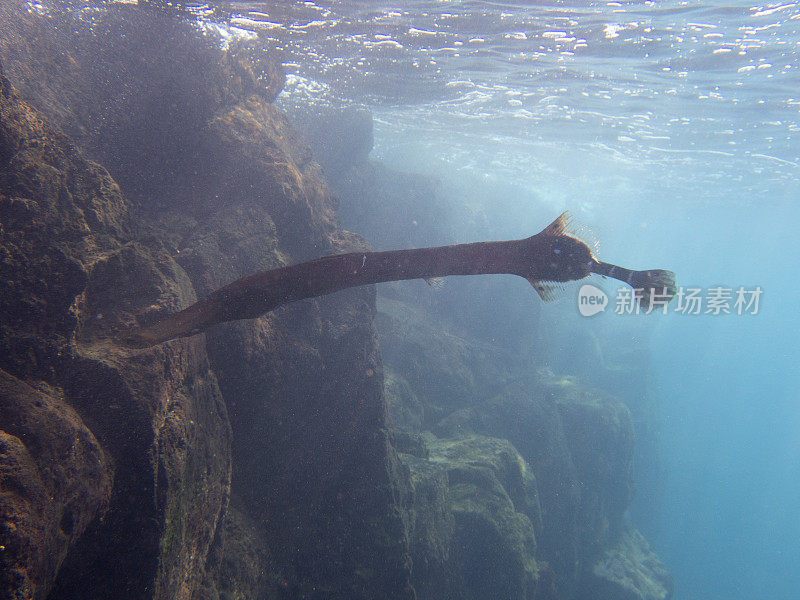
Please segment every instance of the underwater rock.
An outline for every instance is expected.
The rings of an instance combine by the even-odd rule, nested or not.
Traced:
[[[394,431],[401,432],[420,432],[424,429],[423,424],[425,416],[425,405],[416,395],[407,381],[384,363],[384,393],[386,397],[389,416],[389,422]]]
[[[402,397],[413,402],[408,405],[395,402],[391,405],[393,423],[400,427],[404,422],[411,425],[408,419],[414,413],[413,426],[418,431],[430,428],[449,413],[480,401],[493,393],[510,379],[521,361],[510,352],[500,347],[449,332],[443,326],[442,322],[425,310],[402,301],[379,296],[376,325],[381,333],[383,359],[391,368],[393,381],[404,381],[408,390]],[[414,404],[413,398],[422,399],[420,404]]]
[[[268,545],[259,528],[249,517],[235,506],[236,501],[233,497],[217,529],[216,537],[205,566],[205,574],[200,584],[196,587],[191,600],[235,600],[239,598],[276,598],[286,581],[276,575]]]
[[[479,434],[507,439],[527,462],[536,476],[542,513],[542,529],[538,539],[538,557],[546,562],[558,576],[560,594],[569,598],[577,582],[581,566],[580,530],[581,486],[570,452],[563,425],[556,403],[550,398],[537,394],[535,384],[519,382],[509,386],[503,393],[475,406],[456,411],[441,421],[434,429],[436,435],[456,437]]]
[[[319,592],[335,598],[410,597],[407,542],[398,506],[399,468],[388,440],[381,362],[374,326],[375,291],[367,286],[288,305],[257,319],[214,328],[206,333],[206,347],[229,409],[233,432],[233,490],[241,501],[241,511],[262,525],[262,537],[270,547],[283,549],[272,553],[276,570],[281,573],[289,596]],[[217,112],[207,125],[204,146],[210,166],[207,186],[197,187],[191,204],[160,213],[152,227],[164,236],[201,297],[237,277],[321,254],[368,249],[361,237],[338,229],[334,199],[312,155],[282,113],[259,97],[251,96],[240,103]],[[182,175],[189,186],[197,183],[193,171]]]
[[[285,574],[287,594],[325,593],[328,598],[411,597],[406,537],[398,507],[400,469],[388,440],[380,358],[373,324],[374,290],[365,288],[299,304],[253,322],[220,328],[203,338],[142,353],[123,353],[108,343],[109,334],[124,325],[148,323],[241,274],[323,254],[365,248],[363,239],[338,229],[334,200],[310,151],[266,95],[247,86],[210,93],[216,71],[205,69],[218,53],[182,25],[153,14],[131,24],[126,8],[112,9],[89,39],[65,44],[76,69],[97,69],[72,80],[48,69],[47,52],[61,50],[62,39],[46,47],[39,61],[32,46],[2,46],[30,73],[41,66],[43,87],[64,103],[48,114],[117,172],[124,193],[138,208],[136,234],[113,236],[107,247],[59,268],[75,275],[73,285],[53,267],[50,279],[63,298],[46,306],[63,306],[60,339],[49,333],[30,337],[32,343],[58,344],[47,356],[63,350],[76,358],[65,365],[69,400],[80,404],[79,414],[92,413],[91,427],[104,447],[122,466],[115,481],[120,487],[102,524],[90,530],[65,562],[52,597],[67,598],[81,590],[85,597],[187,597],[201,580],[222,574],[212,568],[203,575],[203,565],[226,499],[232,467],[243,513],[262,529],[254,539],[279,549],[275,569]],[[32,369],[22,332],[8,331],[8,348],[19,349],[17,366]],[[217,383],[217,374],[229,406],[235,433],[232,464],[228,426]],[[43,233],[25,258],[35,264],[50,242]],[[52,231],[41,227],[60,248],[68,247],[56,223]],[[146,39],[172,44],[177,63],[160,47],[147,46]],[[99,118],[98,107],[103,111],[100,129],[67,127]],[[93,97],[96,74],[115,74],[111,84],[100,83]],[[111,46],[115,33],[124,32],[132,39]],[[44,267],[28,287],[47,282]],[[32,98],[41,90],[20,78]],[[26,290],[10,277],[15,297]],[[80,213],[66,223],[83,228]],[[50,326],[52,318],[23,321]],[[87,571],[102,574],[87,584]],[[99,55],[87,62],[89,46]],[[125,579],[128,590],[113,589]],[[91,243],[100,235],[85,233]],[[172,103],[162,111],[165,95]]]
[[[584,552],[590,556],[616,535],[623,525],[623,516],[634,495],[633,475],[634,433],[630,411],[624,404],[611,398],[600,397],[597,391],[578,392],[576,398],[561,398],[558,407],[571,457],[581,484],[581,505]]]
[[[450,214],[453,209],[438,191],[440,183],[432,177],[416,174],[396,172],[375,161],[358,162],[345,172],[344,176],[334,181],[335,189],[341,200],[339,209],[342,221],[347,228],[362,233],[376,250],[425,247],[449,242],[457,238],[447,229],[451,221]]]
[[[409,513],[414,587],[420,599],[446,598],[465,599],[494,597],[512,599],[535,599],[539,568],[535,560],[536,534],[541,519],[536,482],[525,462],[507,441],[477,436],[454,440],[425,436],[424,441],[428,454],[427,459],[405,453],[400,456],[410,470],[411,498]]]
[[[71,10],[69,5],[49,7],[48,19],[30,12],[24,0],[12,0],[0,7],[0,51],[9,77],[24,98],[45,114],[52,125],[70,136],[110,171],[118,183],[144,206],[153,206],[178,194],[176,177],[190,169],[203,173],[202,139],[205,126],[215,112],[253,95],[271,103],[284,86],[285,75],[276,54],[252,41],[234,44],[224,53],[213,36],[205,36],[187,21],[165,11],[112,2],[91,13]]]
[[[46,598],[61,564],[68,551],[85,531],[90,522],[103,514],[109,503],[113,473],[112,463],[78,414],[64,401],[59,392],[42,383],[41,390],[33,388],[0,369],[0,498],[0,598],[28,598],[39,600]]]
[[[136,228],[111,236],[108,246],[75,258],[57,223],[45,223],[19,263],[39,264],[50,243],[69,250],[63,260],[53,251],[49,269],[33,270],[28,284],[22,269],[7,281],[11,299],[52,281],[53,299],[32,298],[29,306],[3,305],[30,328],[48,327],[54,331],[7,330],[8,362],[23,370],[50,373],[57,352],[71,356],[52,376],[66,380],[67,398],[87,420],[101,443],[119,464],[115,493],[105,520],[89,531],[64,564],[52,597],[164,597],[187,597],[197,584],[226,499],[231,466],[241,496],[241,514],[261,528],[253,543],[284,549],[276,559],[289,596],[311,593],[350,598],[411,597],[406,538],[398,508],[400,468],[387,438],[380,358],[374,328],[374,290],[353,290],[288,308],[252,323],[221,328],[203,338],[142,353],[122,353],[107,342],[109,334],[124,325],[146,324],[241,274],[328,253],[366,248],[360,237],[339,230],[333,198],[311,153],[280,112],[269,104],[283,85],[283,71],[270,53],[241,44],[222,54],[210,38],[202,39],[188,24],[160,11],[109,5],[86,20],[67,10],[44,20],[27,12],[21,0],[3,6],[0,51],[21,91],[53,123],[111,170],[124,193],[123,209],[136,206]],[[235,434],[231,465],[230,434],[217,383],[217,375],[230,407]],[[228,585],[253,589],[244,568]],[[65,214],[67,226],[83,228],[83,214]],[[202,578],[224,577],[212,564]],[[87,243],[95,244],[101,233],[85,230]],[[83,198],[64,195],[64,210]],[[19,150],[15,141],[1,157],[7,159]],[[28,345],[44,358],[32,362]],[[119,197],[121,188],[103,171]],[[38,222],[40,215],[24,216],[26,223]],[[14,202],[14,211],[33,203]],[[86,572],[101,574],[87,583]],[[113,589],[124,579],[127,590]]]
[[[637,530],[625,529],[618,538],[595,563],[590,571],[584,578],[577,598],[588,600],[670,600],[673,596],[673,580],[666,568],[657,556],[650,549],[646,540]]]
[[[539,555],[557,575],[559,593],[568,597],[575,590],[582,572],[617,533],[632,490],[632,428],[629,411],[621,403],[608,399],[597,399],[596,392],[584,391],[572,378],[544,383],[540,380],[520,381],[508,386],[501,394],[480,404],[454,412],[436,426],[435,430],[439,435],[464,436],[478,434],[507,438],[529,464],[536,475],[542,511],[542,531],[539,537]]]
[[[97,255],[114,247],[130,236],[131,222],[118,186],[102,167],[85,159],[66,137],[50,128],[39,113],[18,98],[5,75],[4,65],[0,65],[0,160],[6,165],[0,173],[0,222],[3,274],[0,284],[0,311],[5,316],[0,331],[0,367],[21,377],[51,378],[53,367],[66,353],[78,319],[71,305],[87,283],[86,265]]]
[[[342,246],[343,250],[334,250],[333,236],[339,235],[335,200],[322,176],[319,164],[313,161],[310,149],[302,143],[284,115],[276,108],[257,96],[250,96],[243,102],[218,112],[208,123],[206,142],[212,183],[193,199],[217,220],[224,219],[225,234],[245,238],[248,232],[260,227],[266,236],[273,236],[272,248],[279,242],[283,262],[290,260],[297,262],[322,254],[344,251],[357,236],[352,236]],[[241,249],[236,258],[240,260],[249,255],[256,257],[264,250],[258,246],[259,240],[254,240],[249,247]],[[249,265],[242,264],[237,270],[242,276],[248,274]],[[245,227],[242,233],[236,230],[233,225]],[[251,216],[242,215],[241,211],[251,211]],[[248,218],[265,220],[248,223]],[[185,174],[194,178],[194,172]]]
[[[314,153],[314,157],[321,165],[326,178],[333,186],[346,175],[351,167],[365,163],[373,145],[373,118],[369,110],[356,107],[348,107],[343,109],[311,110],[296,109],[290,112],[290,117],[293,124],[306,138]]]
[[[87,523],[94,501],[87,499],[86,513],[76,512],[62,524],[84,533],[64,559],[65,547],[45,547],[46,538],[27,541],[38,552],[56,551],[48,569],[29,573],[39,579],[28,583],[41,590],[54,583],[49,598],[104,598],[185,598],[198,576],[220,514],[227,500],[230,472],[230,433],[224,406],[200,343],[177,344],[150,352],[130,353],[109,343],[108,334],[116,325],[132,323],[196,298],[182,270],[166,253],[133,243],[130,208],[118,185],[100,165],[87,160],[69,139],[49,126],[44,117],[19,98],[4,76],[0,88],[0,159],[6,166],[0,175],[0,259],[3,264],[0,343],[0,369],[30,384],[40,381],[58,391],[64,405],[73,409],[93,435],[115,474],[105,518]],[[79,471],[52,470],[50,486],[66,490],[92,485]],[[16,392],[4,399],[16,411],[26,404],[25,394]],[[45,421],[40,435],[49,435]],[[12,563],[20,559],[6,555]]]

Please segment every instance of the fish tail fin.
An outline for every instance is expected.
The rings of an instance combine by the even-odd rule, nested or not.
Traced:
[[[671,271],[659,269],[652,270],[634,271],[633,270],[630,285],[634,288],[637,301],[640,307],[646,310],[652,310],[653,300],[658,299],[664,305],[668,304],[676,294],[677,288],[675,273]]]
[[[592,272],[607,277],[611,277],[628,284],[634,289],[636,301],[640,307],[650,312],[656,298],[663,307],[670,302],[677,292],[677,286],[675,273],[669,270],[657,269],[635,271],[597,260],[592,267]]]
[[[171,315],[151,325],[140,327],[134,327],[118,333],[115,338],[118,344],[138,349],[147,348],[167,341],[200,333],[218,321],[215,317],[213,302],[208,299],[200,301],[181,311]]]

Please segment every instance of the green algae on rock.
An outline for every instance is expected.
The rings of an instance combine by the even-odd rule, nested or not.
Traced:
[[[417,449],[414,454],[400,454],[410,473],[411,499],[408,512],[411,554],[414,562],[413,583],[420,598],[435,598],[450,595],[461,598],[482,598],[493,596],[516,600],[535,599],[538,580],[536,553],[536,532],[542,523],[535,478],[525,462],[506,440],[477,436],[454,439],[441,439],[428,435],[419,439],[424,455]]]

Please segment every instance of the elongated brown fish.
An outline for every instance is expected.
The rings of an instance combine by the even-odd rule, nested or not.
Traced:
[[[253,274],[230,283],[189,307],[149,327],[131,330],[120,336],[120,341],[136,347],[147,347],[173,339],[197,334],[218,323],[257,317],[284,304],[306,298],[320,296],[351,287],[390,281],[421,278],[428,279],[453,275],[512,274],[522,276],[531,283],[544,300],[549,300],[549,285],[581,279],[592,273],[614,278],[631,285],[636,291],[636,300],[646,309],[654,295],[671,298],[676,292],[674,272],[662,270],[635,271],[598,261],[585,243],[567,233],[567,213],[564,213],[540,233],[525,239],[507,241],[475,243],[417,249],[332,255],[298,264]]]

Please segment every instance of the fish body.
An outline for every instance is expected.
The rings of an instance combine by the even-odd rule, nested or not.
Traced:
[[[217,290],[191,306],[148,327],[133,329],[119,336],[120,341],[136,347],[147,347],[173,339],[197,334],[218,323],[258,317],[286,303],[332,293],[346,288],[397,280],[418,279],[433,280],[451,275],[515,274],[528,280],[544,300],[550,299],[551,284],[582,279],[593,273],[616,278],[632,285],[640,284],[645,288],[663,284],[666,292],[674,294],[674,274],[664,270],[633,271],[598,261],[585,243],[567,233],[568,218],[565,212],[539,234],[520,240],[484,242],[414,249],[332,255],[297,264],[245,276]]]

